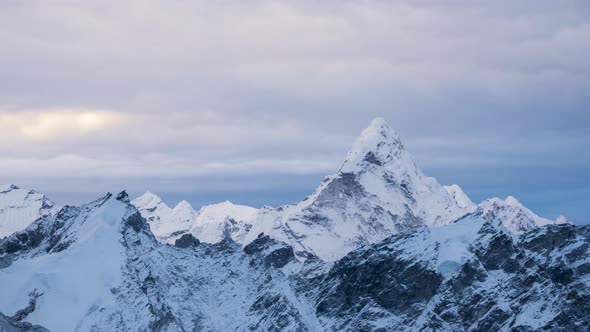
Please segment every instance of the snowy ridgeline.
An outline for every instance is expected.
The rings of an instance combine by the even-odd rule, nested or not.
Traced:
[[[267,207],[257,209],[228,202],[206,206],[196,212],[185,200],[173,208],[168,207],[159,197],[149,192],[132,201],[149,223],[154,234],[159,241],[171,244],[184,233],[190,233],[202,242],[217,243],[227,236],[244,247],[260,233],[264,233],[293,246],[297,254],[305,257],[310,253],[326,261],[336,261],[350,251],[363,245],[375,243],[401,231],[411,230],[421,226],[437,226],[449,224],[469,213],[478,213],[488,220],[500,220],[507,229],[517,234],[548,224],[568,222],[562,216],[555,222],[538,216],[510,196],[505,200],[493,198],[475,205],[458,185],[442,186],[433,178],[425,176],[415,163],[399,137],[382,119],[375,119],[354,143],[337,173],[326,178],[311,196],[296,204],[275,208]]]
[[[396,234],[377,243],[354,250],[335,262],[328,262],[309,256],[304,260],[297,257],[292,246],[262,234],[243,248],[228,237],[215,244],[202,243],[187,233],[172,245],[159,243],[135,207],[129,204],[125,194],[120,194],[117,199],[111,195],[79,207],[65,207],[57,215],[39,219],[26,229],[0,241],[0,325],[35,324],[53,331],[217,331],[252,330],[318,331],[431,330],[443,331],[552,330],[583,331],[590,323],[590,227],[567,224],[538,227],[517,237],[499,222],[487,221],[475,212],[447,226],[433,227],[422,226]]]
[[[443,187],[418,169],[397,134],[378,118],[359,136],[338,172],[326,178],[311,196],[299,203],[284,207],[255,209],[226,202],[204,207],[197,211],[184,201],[172,209],[150,192],[130,202],[124,191],[115,197],[110,194],[82,206],[58,208],[43,195],[11,185],[0,187],[0,272],[0,328],[20,330],[83,331],[181,331],[284,330],[288,331],[431,330],[457,331],[478,330],[583,330],[590,324],[590,227],[573,225],[563,218],[553,221],[537,216],[512,197],[488,200],[475,205],[457,185]]]

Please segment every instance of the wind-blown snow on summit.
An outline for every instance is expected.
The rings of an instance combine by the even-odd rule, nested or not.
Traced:
[[[15,185],[10,184],[0,186],[0,238],[6,237],[13,233],[24,229],[38,219],[56,212],[55,204],[44,195],[32,190],[28,190],[22,189]]]

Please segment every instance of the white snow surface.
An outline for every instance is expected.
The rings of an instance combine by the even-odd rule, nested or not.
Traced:
[[[143,217],[147,220],[154,235],[160,242],[165,243],[173,244],[176,239],[191,228],[197,216],[197,213],[188,202],[184,201],[179,202],[173,209],[167,206],[160,197],[148,191],[148,192],[130,202],[139,210]]]
[[[403,247],[404,256],[400,257],[413,261],[424,261],[433,266],[433,269],[438,270],[445,278],[456,274],[464,263],[474,255],[471,251],[471,247],[479,235],[478,233],[486,221],[480,217],[471,215],[455,223],[450,224],[443,227],[426,227],[418,238],[414,237],[410,237]]]
[[[434,178],[426,177],[417,166],[401,141],[399,135],[380,118],[376,118],[355,142],[337,174],[327,177],[311,196],[298,204],[274,208],[268,207],[261,209],[251,231],[245,238],[246,243],[255,239],[258,234],[264,233],[281,241],[291,244],[296,250],[312,253],[326,261],[335,261],[350,251],[364,244],[375,243],[395,233],[425,225],[438,226],[450,223],[471,211],[460,206],[457,202]]]
[[[539,216],[534,213],[523,205],[515,198],[513,196],[509,196],[504,200],[497,198],[493,198],[485,200],[478,205],[478,208],[485,218],[499,220],[507,229],[516,234],[520,234],[538,227],[556,223],[557,222]],[[563,221],[558,218],[558,221]]]
[[[327,177],[310,196],[301,202],[276,208],[268,207],[256,209],[227,202],[205,206],[198,213],[193,210],[180,214],[175,214],[156,196],[148,192],[132,202],[149,222],[153,232],[161,242],[171,243],[183,233],[190,232],[202,242],[215,243],[228,236],[244,247],[262,233],[289,244],[299,253],[311,253],[326,261],[334,261],[360,246],[380,241],[389,236],[399,232],[423,226],[439,226],[448,224],[479,208],[485,214],[500,219],[507,228],[517,233],[552,222],[535,215],[511,197],[504,201],[494,199],[475,205],[458,185],[442,186],[433,178],[425,176],[417,166],[396,132],[382,118],[376,118],[356,139],[337,173]],[[489,212],[497,207],[501,206],[495,214]]]
[[[0,186],[0,239],[10,235],[15,232],[23,230],[36,220],[42,217],[50,215],[56,212],[55,204],[44,195],[31,190],[20,189],[18,186],[11,184]]]
[[[238,243],[246,245],[244,238],[250,230],[258,215],[258,209],[247,206],[234,204],[229,201],[205,206],[201,208],[190,230],[191,233],[202,242],[211,243],[215,243],[219,242],[226,236],[228,236]]]
[[[76,236],[76,241],[66,250],[57,253],[34,256],[15,261],[11,266],[0,270],[0,312],[12,315],[16,310],[26,307],[28,303],[27,293],[35,289],[44,294],[37,300],[36,310],[27,317],[28,322],[42,325],[52,331],[63,331],[88,330],[88,326],[84,325],[87,319],[96,310],[114,305],[114,299],[110,291],[120,283],[121,271],[124,261],[124,253],[119,230],[122,219],[128,211],[124,203],[111,199],[98,208],[92,208],[78,216],[73,225],[74,229],[68,229],[69,233]],[[62,313],[56,315],[56,310]]]
[[[456,184],[442,187],[456,200],[458,206],[466,210],[467,211],[472,212],[477,209],[477,205],[471,201],[471,200],[463,190]]]
[[[268,269],[262,264],[253,262],[259,260],[255,255],[247,255],[233,241],[212,245],[202,245],[192,248],[179,248],[158,243],[141,225],[126,222],[136,209],[107,195],[107,200],[100,200],[71,210],[63,227],[48,221],[64,230],[62,238],[73,242],[61,251],[47,253],[44,246],[24,252],[11,264],[0,270],[0,312],[10,315],[28,305],[28,292],[36,289],[44,295],[38,298],[35,310],[25,318],[27,322],[41,325],[52,331],[136,331],[159,330],[156,326],[161,319],[161,331],[234,331],[256,326],[261,330],[269,330],[276,318],[265,316],[271,308],[259,306],[258,299],[269,299],[273,312],[283,315],[288,322],[282,327],[286,330],[322,330],[315,316],[313,303],[297,297],[286,274],[278,269]],[[176,317],[171,322],[165,319],[172,315]]]

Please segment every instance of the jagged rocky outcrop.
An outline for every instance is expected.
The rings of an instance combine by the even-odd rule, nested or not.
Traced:
[[[587,331],[590,324],[590,226],[574,226],[561,216],[554,222],[537,216],[513,198],[487,200],[476,206],[457,185],[443,187],[420,172],[396,133],[378,118],[360,135],[337,174],[327,177],[312,195],[296,205],[255,209],[226,202],[207,206],[196,212],[184,201],[172,209],[156,196],[148,193],[131,202],[126,192],[106,195],[90,203],[39,214],[23,228],[0,238],[0,327],[12,331],[166,331]],[[6,185],[4,194],[18,190]],[[25,202],[36,195],[30,194],[21,197]],[[18,203],[9,207],[32,206]]]
[[[109,194],[91,203],[77,207],[64,207],[56,217],[36,221],[27,230],[38,230],[41,240],[36,245],[1,253],[0,257],[11,256],[10,263],[0,267],[0,312],[5,314],[28,308],[24,322],[43,326],[55,331],[89,330],[94,331],[130,330],[135,331],[230,331],[234,330],[297,331],[401,331],[428,330],[446,331],[495,330],[520,331],[543,330],[584,331],[590,321],[590,227],[567,224],[543,226],[516,236],[505,228],[500,221],[488,221],[476,212],[443,227],[420,227],[395,234],[377,243],[363,246],[331,264],[311,255],[304,261],[298,260],[291,246],[262,233],[243,248],[229,237],[216,244],[199,243],[189,233],[183,236],[188,245],[174,246],[158,242],[150,231],[148,223],[123,196]],[[27,293],[35,289],[40,296],[32,307]],[[0,242],[0,247],[18,237],[18,233]]]
[[[217,243],[228,237],[244,247],[262,233],[293,247],[296,255],[300,260],[310,256],[318,257],[325,261],[335,261],[356,248],[378,242],[391,235],[425,226],[439,226],[448,224],[467,214],[479,211],[487,220],[500,220],[507,229],[517,234],[554,222],[537,216],[513,198],[486,200],[478,205],[474,204],[458,185],[442,186],[434,179],[426,176],[422,173],[405,147],[400,137],[383,119],[377,118],[364,130],[354,143],[336,174],[326,177],[313,194],[297,204],[278,207],[265,207],[258,209],[234,204],[228,201],[203,207],[197,212],[182,202],[172,210],[157,196],[149,192],[132,201],[148,221],[156,238],[162,242],[171,244],[183,234],[190,233],[204,243]],[[567,222],[563,217],[558,222]]]
[[[326,178],[310,197],[296,204],[276,208],[266,207],[259,210],[226,202],[207,206],[201,209],[195,218],[189,232],[204,242],[215,243],[228,236],[243,246],[255,240],[258,234],[264,233],[277,240],[287,243],[293,247],[297,256],[301,258],[312,255],[327,261],[333,261],[360,246],[377,242],[393,234],[417,228],[426,225],[445,225],[472,211],[460,205],[454,197],[434,179],[424,175],[417,166],[403,144],[398,134],[381,119],[375,119],[356,140],[337,173]],[[170,219],[170,211],[154,194],[147,193],[133,202],[152,226],[161,224]],[[176,228],[178,236],[187,231],[187,226]],[[154,229],[157,238],[161,238],[158,225]]]
[[[482,220],[462,220],[460,227],[441,227],[454,234],[436,234],[427,229],[396,235],[376,245],[353,252],[337,262],[324,279],[317,300],[317,314],[323,324],[331,330],[404,331],[416,330],[467,331],[531,331],[536,330],[587,331],[590,322],[589,281],[590,252],[588,248],[590,228],[567,225],[539,228],[527,233],[517,242],[504,227]],[[445,253],[445,245],[462,252]],[[452,243],[458,240],[465,244]]]
[[[5,332],[50,332],[42,326],[30,324],[32,323],[18,321],[1,313],[0,314],[0,331]]]

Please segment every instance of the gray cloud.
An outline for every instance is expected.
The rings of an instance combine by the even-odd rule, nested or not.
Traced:
[[[375,116],[383,116],[399,131],[421,165],[437,174],[435,169],[520,168],[527,166],[573,168],[588,167],[590,142],[590,43],[590,6],[587,1],[398,1],[284,2],[256,1],[240,3],[165,1],[5,1],[0,4],[0,69],[0,181],[38,183],[59,192],[81,186],[102,191],[104,183],[124,183],[140,190],[152,183],[156,188],[187,191],[186,179],[199,183],[217,177],[207,188],[221,187],[223,176],[234,176],[232,190],[249,189],[259,182],[290,189],[297,181],[267,179],[278,174],[305,175],[314,179],[337,168],[353,138]],[[590,178],[580,178],[581,186],[590,186]],[[463,171],[457,171],[457,182],[461,183]]]

